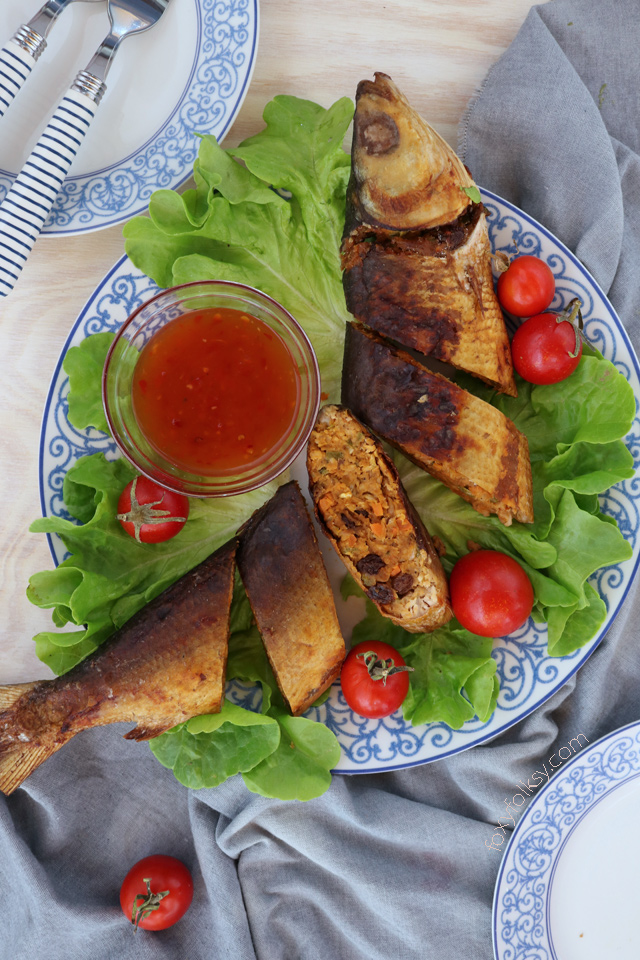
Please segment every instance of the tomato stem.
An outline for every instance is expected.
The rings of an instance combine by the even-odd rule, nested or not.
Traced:
[[[146,894],[137,894],[133,901],[131,922],[134,926],[134,932],[138,929],[139,923],[156,910],[158,910],[161,900],[170,894],[169,890],[157,893],[152,893],[151,888],[151,878],[144,878],[147,890]],[[141,901],[139,905],[137,901]]]
[[[387,678],[400,672],[412,672],[415,668],[408,666],[396,666],[392,658],[379,659],[375,651],[367,651],[356,656],[363,660],[371,679],[375,681],[382,680],[385,687]]]
[[[556,323],[569,322],[574,328],[576,341],[575,342],[575,349],[573,353],[569,352],[569,356],[573,359],[579,355],[581,347],[581,337],[583,329],[583,320],[581,311],[582,303],[580,299],[576,297],[571,300],[567,306],[556,318]],[[575,323],[577,318],[578,326]]]
[[[498,276],[507,271],[510,265],[511,261],[508,255],[503,251],[497,251],[491,254],[491,259],[495,266]]]
[[[154,524],[172,522],[186,523],[187,517],[170,516],[171,510],[154,509],[163,503],[164,493],[158,501],[142,504],[137,500],[136,489],[139,477],[135,476],[132,484],[130,495],[131,506],[128,512],[116,515],[116,519],[122,522],[131,522],[134,527],[134,535],[137,542],[141,543],[140,532],[143,525]]]

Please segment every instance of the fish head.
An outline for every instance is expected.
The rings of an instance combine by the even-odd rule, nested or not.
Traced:
[[[362,80],[357,88],[352,151],[352,171],[347,200],[349,206],[347,224],[350,230],[357,226],[364,225],[379,229],[400,230],[428,229],[451,222],[461,215],[472,202],[463,190],[474,186],[474,182],[461,160],[442,138],[412,107],[391,78],[377,71],[374,81]]]

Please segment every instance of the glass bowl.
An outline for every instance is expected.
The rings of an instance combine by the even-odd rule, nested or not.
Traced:
[[[204,281],[185,284],[160,292],[137,309],[122,326],[108,352],[103,372],[102,393],[106,417],[113,437],[122,453],[139,472],[172,490],[195,497],[214,497],[236,495],[262,486],[282,473],[303,449],[316,418],[320,400],[320,378],[316,356],[308,338],[298,323],[279,303],[255,288],[239,283],[227,281]],[[234,310],[253,318],[266,325],[276,334],[291,358],[297,395],[293,405],[290,424],[278,441],[254,459],[232,468],[194,472],[161,449],[141,428],[134,410],[134,375],[141,352],[154,335],[178,318],[209,308]]]

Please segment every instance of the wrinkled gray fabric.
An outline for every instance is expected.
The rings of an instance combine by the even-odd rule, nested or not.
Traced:
[[[491,901],[501,853],[486,847],[507,796],[562,744],[581,732],[591,741],[640,716],[639,601],[633,591],[605,641],[572,680],[540,709],[496,740],[452,758],[402,772],[374,776],[336,777],[327,795],[305,804],[271,801],[249,794],[238,777],[216,789],[189,793],[139,745],[120,739],[123,729],[111,728],[79,735],[35,773],[10,799],[0,799],[0,960],[95,960],[156,958],[254,960],[460,960],[491,960]],[[640,139],[638,108],[640,7],[635,0],[564,0],[533,9],[513,44],[491,72],[461,127],[461,152],[477,181],[530,212],[576,252],[612,299],[637,349],[640,341]],[[117,905],[119,885],[130,863],[155,851],[181,857],[192,868],[196,892],[190,913],[175,927],[161,934],[131,934]]]

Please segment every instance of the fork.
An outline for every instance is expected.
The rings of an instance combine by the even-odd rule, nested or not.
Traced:
[[[129,35],[145,31],[155,25],[172,0],[109,0],[108,7],[111,29],[85,69],[79,72],[0,206],[0,297],[8,295],[13,288],[53,205],[71,165],[81,145],[106,89],[106,78],[114,56],[122,40]]]
[[[23,85],[47,44],[47,37],[53,25],[62,11],[74,0],[47,0],[39,12],[27,23],[20,26],[14,35],[0,50],[0,118],[4,114],[12,101]]]

